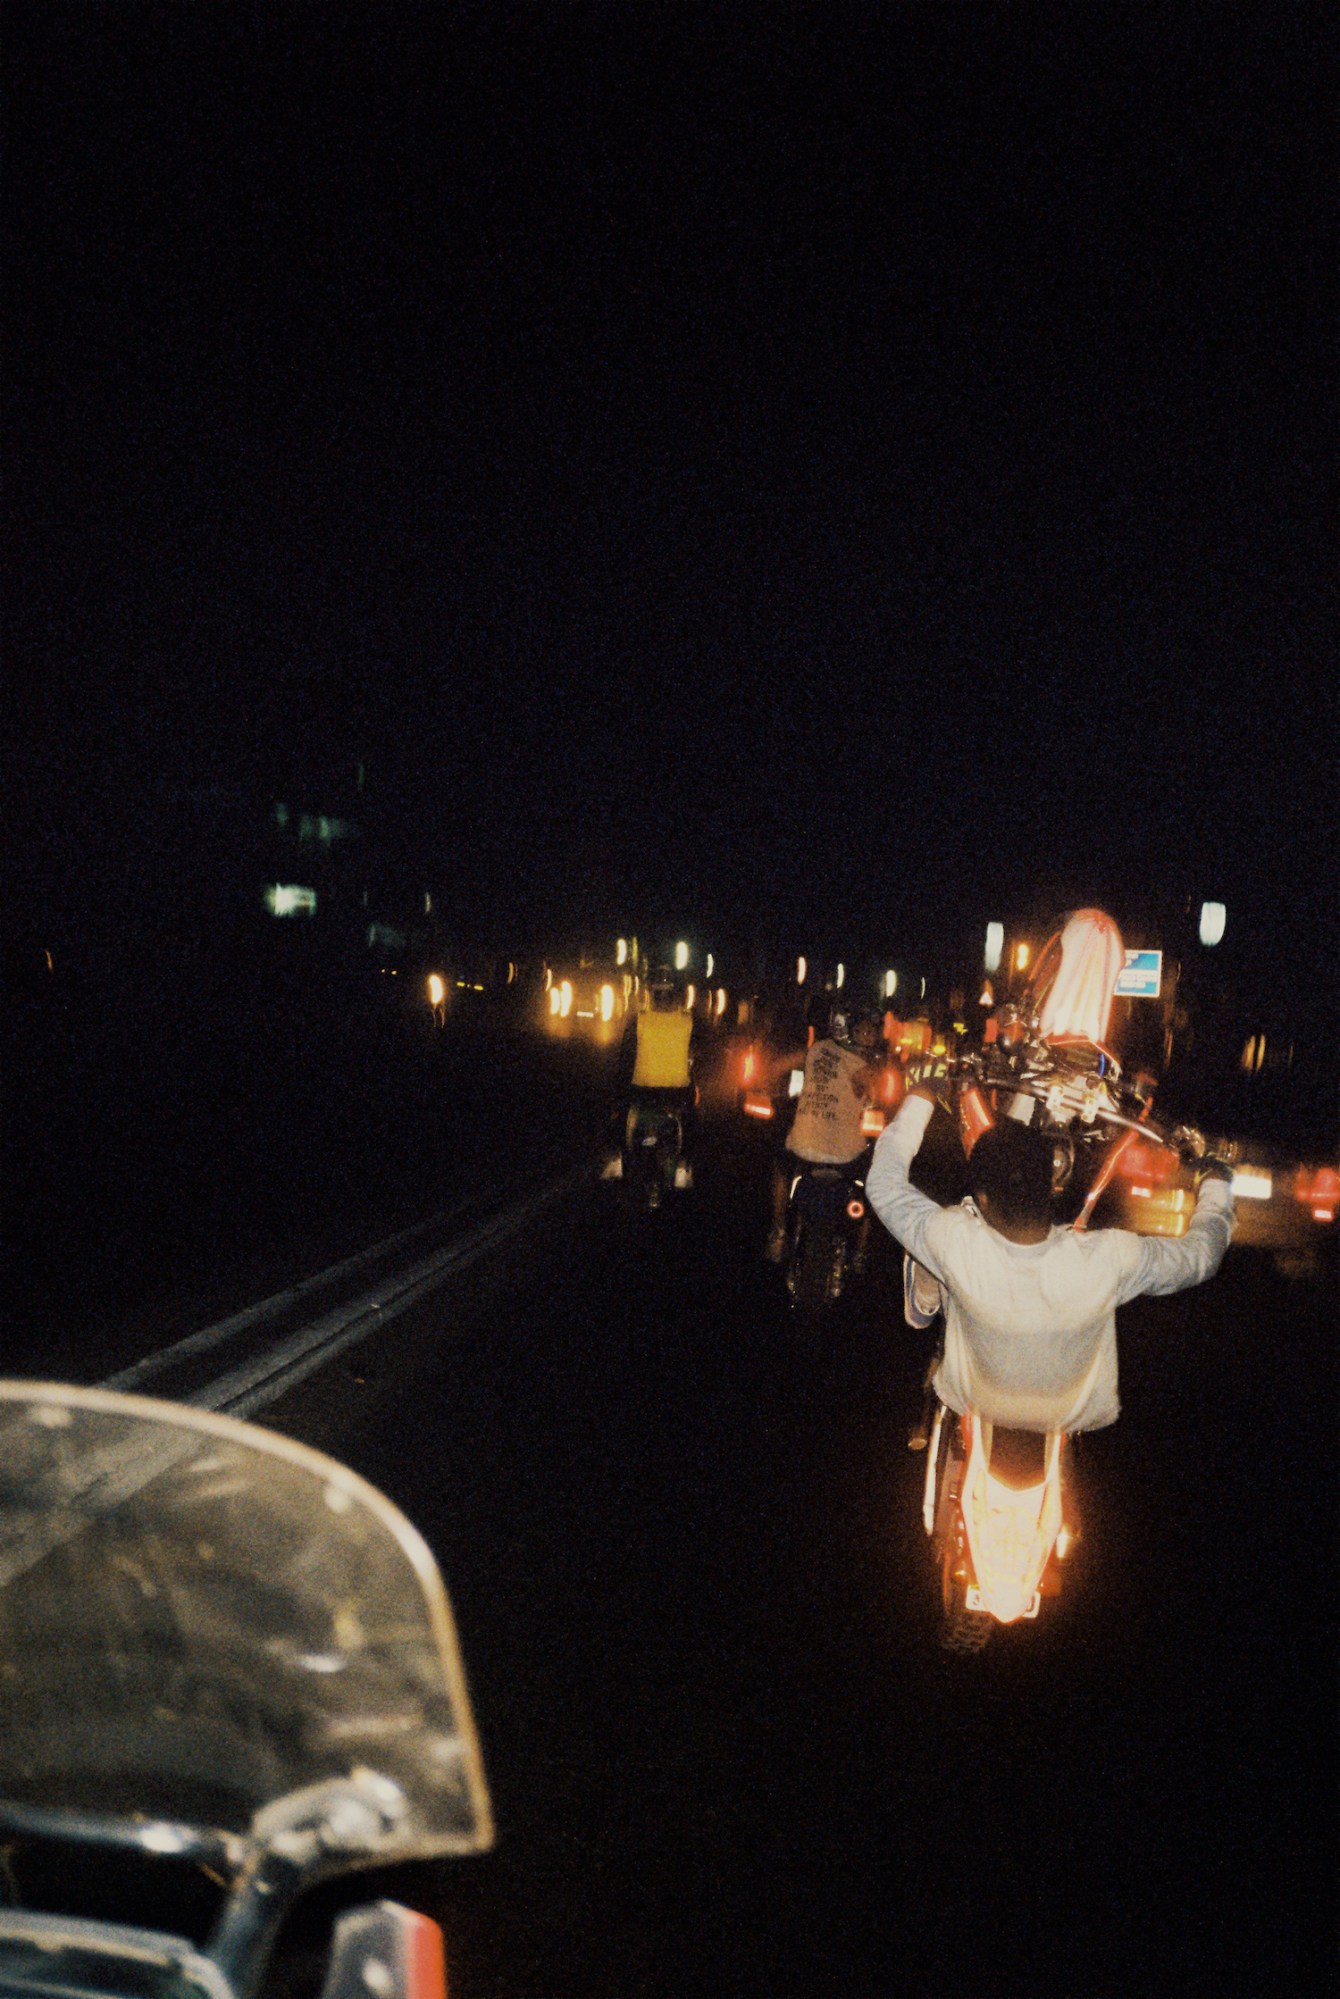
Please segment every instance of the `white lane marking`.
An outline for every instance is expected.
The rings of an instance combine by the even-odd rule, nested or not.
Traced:
[[[277,1345],[227,1371],[179,1399],[194,1405],[248,1419],[342,1352],[387,1325],[455,1273],[468,1267],[522,1229],[546,1203],[575,1188],[594,1173],[598,1162],[586,1161],[526,1196],[405,1271],[387,1277],[368,1292],[295,1331]],[[188,1347],[194,1352],[220,1343],[197,1334],[151,1358],[158,1366],[138,1363],[137,1381],[167,1369]],[[257,1307],[249,1314],[236,1315],[246,1326],[263,1316]],[[100,1384],[105,1387],[123,1387],[124,1375]],[[218,1336],[231,1322],[204,1331]]]

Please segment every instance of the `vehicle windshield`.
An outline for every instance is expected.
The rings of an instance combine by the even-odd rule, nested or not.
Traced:
[[[11,1806],[135,1826],[138,1844],[151,1844],[155,1825],[168,1852],[174,1827],[245,1837],[261,1808],[315,1784],[372,1773],[396,1786],[404,1802],[376,1857],[475,1851],[491,1843],[489,1805],[449,1606],[430,1551],[390,1502],[343,1466],[286,1438],[194,1409],[96,1390],[0,1382],[0,1799]]]

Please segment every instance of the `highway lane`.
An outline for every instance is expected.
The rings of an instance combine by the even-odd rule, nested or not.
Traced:
[[[1122,1423],[1082,1447],[1086,1530],[1073,1590],[1037,1625],[998,1634],[977,1661],[947,1659],[936,1647],[918,1499],[921,1464],[903,1446],[925,1352],[897,1315],[893,1248],[880,1242],[869,1284],[819,1346],[795,1341],[777,1282],[756,1260],[765,1220],[762,1156],[747,1134],[713,1123],[693,1195],[668,1214],[633,1223],[599,1187],[579,1188],[516,1244],[266,1411],[261,1419],[343,1457],[402,1504],[439,1553],[455,1603],[501,1832],[491,1857],[380,1878],[446,1922],[456,1999],[561,1999],[561,1995],[779,1995],[1212,1993],[1298,1979],[1333,1937],[1332,1642],[1326,1606],[1333,1542],[1334,1271],[1291,1285],[1251,1252],[1235,1252],[1208,1289],[1124,1312]],[[336,1896],[318,1897],[292,1939],[300,1952]]]

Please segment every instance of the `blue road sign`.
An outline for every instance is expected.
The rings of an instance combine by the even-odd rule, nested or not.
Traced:
[[[1114,988],[1114,996],[1130,998],[1139,997],[1157,998],[1161,990],[1162,951],[1158,950],[1126,950],[1123,970],[1118,974]]]

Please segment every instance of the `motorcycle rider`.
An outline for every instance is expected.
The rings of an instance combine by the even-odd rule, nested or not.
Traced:
[[[1119,1414],[1115,1307],[1143,1294],[1164,1295],[1204,1282],[1218,1270],[1234,1223],[1230,1167],[1214,1159],[1200,1164],[1197,1203],[1184,1238],[1143,1237],[1119,1228],[1083,1233],[1052,1223],[1053,1151],[1050,1139],[1032,1127],[1005,1117],[981,1135],[968,1158],[971,1204],[942,1208],[912,1186],[908,1175],[937,1101],[944,1103],[950,1086],[942,1059],[926,1058],[909,1065],[909,1095],[876,1146],[866,1181],[867,1200],[883,1224],[942,1290],[946,1341],[932,1384],[941,1402],[954,1411],[1023,1430],[1076,1432],[1110,1425]],[[919,1323],[929,1303],[918,1273]]]
[[[765,1252],[768,1261],[780,1263],[785,1253],[787,1204],[796,1173],[818,1165],[852,1168],[863,1158],[869,1144],[862,1130],[862,1117],[874,1094],[881,1025],[874,1014],[836,1005],[830,1012],[827,1034],[804,1051],[796,1050],[785,1062],[786,1072],[803,1063],[804,1079],[793,1120],[773,1165],[773,1218]],[[855,1262],[858,1269],[863,1265],[868,1237],[868,1217],[859,1233]]]
[[[694,1016],[686,1009],[684,992],[668,966],[656,966],[647,981],[643,1001],[625,1031],[620,1064],[623,1082],[619,1103],[623,1118],[623,1150],[627,1152],[641,1107],[669,1110],[679,1116],[684,1148],[687,1154],[696,1095],[692,1074],[698,1039]],[[686,1157],[681,1159],[675,1176],[678,1187],[692,1185],[692,1170]]]

